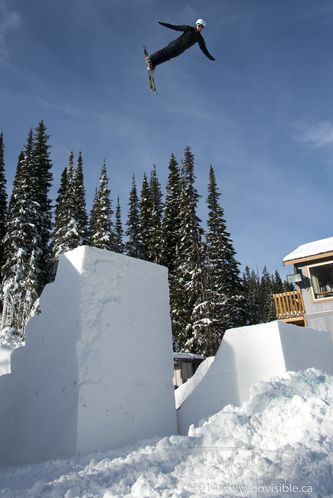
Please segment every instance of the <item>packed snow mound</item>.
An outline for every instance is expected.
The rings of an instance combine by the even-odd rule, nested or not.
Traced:
[[[13,335],[12,329],[6,328],[1,331],[0,342],[0,376],[7,374],[11,372],[11,356],[13,352],[16,348],[21,347],[25,344],[23,341]]]
[[[227,330],[214,360],[204,376],[182,403],[177,412],[177,420],[178,434],[187,435],[189,428],[192,424],[197,425],[204,419],[217,413],[229,404],[240,406],[249,400],[250,387],[261,381],[267,381],[276,376],[282,376],[289,371],[299,371],[311,368],[316,368],[333,375],[333,345],[331,336],[328,332],[299,327],[279,321],[237,328]]]
[[[0,376],[3,375],[10,373],[11,369],[10,362],[10,358],[14,348],[9,344],[0,343]]]
[[[193,392],[196,387],[200,382],[210,367],[214,360],[214,357],[208,357],[199,365],[196,371],[193,376],[175,390],[175,394],[176,410],[180,407],[186,398]]]
[[[226,497],[259,495],[263,498],[275,496],[290,496],[294,494],[316,498],[333,496],[332,468],[333,464],[333,377],[313,368],[297,372],[289,372],[283,376],[253,386],[250,393],[250,399],[240,407],[228,406],[208,419],[199,427],[191,427],[189,436],[174,436],[142,442],[136,446],[66,460],[13,468],[0,471],[0,496],[8,498],[28,497],[60,497],[149,498],[221,496]]]

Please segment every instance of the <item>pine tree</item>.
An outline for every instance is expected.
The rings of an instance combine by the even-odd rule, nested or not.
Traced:
[[[117,196],[117,200],[115,216],[115,227],[114,246],[114,251],[123,254],[125,250],[125,246],[123,242],[123,231],[121,215],[121,208],[120,203],[119,196]]]
[[[285,292],[293,289],[288,282],[282,280],[277,270],[271,276],[264,266],[261,277],[255,272],[246,267],[243,276],[244,293],[247,305],[247,315],[249,324],[265,323],[276,319],[276,313],[273,294]]]
[[[184,347],[186,339],[185,329],[187,324],[185,310],[187,306],[183,283],[180,279],[177,272],[178,267],[181,263],[181,259],[179,251],[181,236],[181,223],[182,215],[180,201],[182,194],[182,181],[180,169],[173,153],[169,162],[169,167],[168,180],[166,188],[166,196],[164,206],[162,222],[162,237],[161,262],[168,267],[169,271],[168,275],[170,294],[170,302],[172,322],[172,328],[174,340],[174,349],[177,351]]]
[[[24,282],[24,301],[22,309],[22,321],[24,325],[28,322],[27,321],[31,315],[37,308],[37,300],[39,296],[39,292],[38,269],[39,259],[34,249],[31,253],[27,268],[27,273]]]
[[[202,353],[206,355],[215,355],[225,331],[229,328],[244,324],[239,322],[244,321],[245,307],[238,267],[239,263],[235,260],[235,254],[229,234],[226,229],[223,210],[219,203],[220,194],[217,187],[214,170],[210,165],[208,195],[208,211],[206,253],[205,252],[206,299],[196,311],[203,317],[199,322]]]
[[[275,307],[273,297],[273,288],[272,277],[264,266],[261,278],[260,287],[260,292],[259,296],[260,300],[261,316],[261,322],[265,323],[276,319]]]
[[[58,191],[58,195],[56,199],[55,207],[54,226],[53,235],[52,233],[53,240],[55,237],[55,235],[63,226],[66,213],[65,205],[65,201],[67,193],[67,188],[68,176],[67,165],[61,174],[59,190]],[[52,251],[53,255],[56,252],[54,248],[55,239],[52,242]]]
[[[103,249],[111,250],[113,246],[113,237],[112,214],[111,202],[109,185],[109,181],[107,175],[106,163],[104,162],[103,164],[99,181],[99,186],[96,193],[91,213],[90,228],[90,245],[96,247]]]
[[[216,353],[224,333],[227,329],[245,324],[246,313],[245,308],[245,303],[239,269],[239,264],[235,257],[235,252],[229,233],[227,232],[223,209],[219,202],[220,194],[217,187],[214,170],[210,165],[209,179],[208,208],[206,260],[206,270],[207,280],[206,301],[200,310],[207,318],[201,326],[202,342],[206,342],[206,354],[212,355]]]
[[[260,323],[262,314],[261,310],[260,299],[260,280],[257,274],[246,265],[245,271],[243,275],[243,282],[244,294],[246,302],[246,314],[249,324],[251,325]]]
[[[63,171],[61,175],[59,188],[57,197],[55,203],[53,230],[51,234],[50,253],[51,253],[50,264],[50,281],[54,280],[56,273],[59,256],[62,254],[60,233],[61,235],[62,228],[65,222],[65,212],[66,214],[65,203],[68,177],[67,166],[66,166]]]
[[[133,174],[132,184],[130,193],[128,214],[126,235],[128,239],[125,245],[126,249],[126,253],[128,256],[140,258],[142,253],[140,230],[141,232],[139,199],[138,197],[136,183],[134,175]]]
[[[181,220],[182,216],[180,206],[180,200],[182,192],[182,185],[180,169],[174,154],[172,154],[169,163],[169,169],[168,180],[166,188],[166,195],[163,214],[162,225],[162,237],[163,241],[161,253],[162,253],[161,262],[168,267],[170,274],[172,274],[175,269],[175,262],[180,242],[180,234]],[[172,295],[172,285],[169,289]]]
[[[4,255],[4,239],[6,232],[7,206],[7,201],[6,182],[5,173],[4,150],[4,145],[3,134],[0,134],[0,286],[2,281],[2,268],[4,264],[5,260]]]
[[[149,260],[156,263],[161,263],[162,239],[162,219],[163,205],[161,187],[159,180],[158,181],[156,166],[154,165],[151,173],[150,180],[150,185],[151,209],[150,222],[149,245]]]
[[[32,165],[35,170],[36,182],[34,188],[34,199],[38,207],[38,215],[37,228],[40,238],[39,249],[35,256],[37,269],[39,274],[39,280],[38,293],[40,293],[45,285],[49,281],[50,261],[51,254],[50,251],[50,235],[52,228],[52,204],[48,194],[52,184],[52,164],[49,153],[49,136],[46,131],[47,130],[42,120],[35,130],[33,138]]]
[[[284,286],[280,275],[277,269],[271,279],[272,281],[272,292],[275,293],[280,293],[284,292]]]
[[[76,195],[74,177],[74,155],[71,149],[68,159],[68,163],[62,174],[60,185],[58,192],[58,196],[56,200],[55,215],[54,230],[52,236],[53,242],[52,247],[53,259],[52,257],[53,265],[56,265],[60,255],[77,247],[83,244],[82,234],[79,229],[78,208]],[[54,275],[54,266],[53,273]]]
[[[20,155],[10,200],[7,222],[7,232],[4,240],[5,262],[3,269],[3,286],[4,304],[7,310],[6,325],[13,329],[16,334],[24,335],[25,321],[31,303],[27,302],[27,295],[35,297],[39,295],[40,289],[40,257],[42,244],[40,206],[36,199],[36,185],[40,185],[41,180],[37,170],[33,150],[33,133],[31,129],[24,150]]]
[[[294,284],[293,283],[289,283],[288,280],[284,280],[283,283],[282,292],[286,292],[295,290]]]
[[[86,200],[84,182],[83,165],[83,161],[81,152],[79,152],[76,168],[73,175],[73,186],[72,190],[75,201],[75,210],[76,208],[75,218],[77,223],[77,227],[80,240],[79,241],[79,245],[83,245],[87,243],[88,237],[88,218],[86,208]]]
[[[161,253],[162,237],[161,233],[162,203],[162,196],[160,184],[157,176],[156,167],[154,166],[150,176],[150,180],[149,182],[146,174],[144,175],[141,192],[140,205],[140,223],[139,246],[139,252],[138,257],[148,261],[159,263],[161,259]]]
[[[190,147],[186,147],[184,154],[184,159],[182,167],[182,193],[180,201],[182,216],[180,231],[180,241],[176,264],[176,269],[173,276],[174,292],[174,302],[171,302],[174,337],[177,347],[192,353],[201,353],[204,348],[202,337],[202,325],[206,318],[203,308],[203,304],[206,300],[205,291],[205,277],[203,265],[204,255],[204,248],[202,242],[203,231],[200,225],[200,220],[196,213],[199,196],[195,187],[194,160]]]
[[[152,202],[150,187],[147,178],[146,174],[144,174],[141,191],[140,206],[140,250],[139,257],[145,260],[150,261],[150,246],[151,224]]]
[[[89,245],[92,245],[91,240],[92,233],[91,232],[93,226],[96,226],[97,222],[96,220],[97,212],[95,208],[94,210],[94,206],[97,204],[98,196],[98,190],[99,189],[95,188],[94,199],[93,197],[92,208],[90,213],[89,222],[88,235]]]

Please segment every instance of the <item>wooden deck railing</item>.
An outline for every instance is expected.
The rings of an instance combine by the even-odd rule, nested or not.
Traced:
[[[290,291],[273,295],[276,310],[276,314],[278,319],[290,319],[304,316],[304,305],[302,295],[300,290],[296,291]]]

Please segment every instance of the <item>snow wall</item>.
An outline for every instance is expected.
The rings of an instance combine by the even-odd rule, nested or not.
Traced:
[[[175,394],[181,403],[177,411],[178,434],[187,434],[191,424],[197,424],[202,419],[218,412],[228,404],[241,405],[249,399],[249,391],[251,386],[260,381],[268,381],[272,376],[282,375],[288,371],[296,371],[314,367],[333,375],[333,346],[331,337],[328,332],[295,326],[278,321],[269,323],[232,329],[226,332],[220,347],[213,361],[203,377],[198,376],[198,381],[195,387],[197,373],[186,383],[176,390]]]
[[[173,361],[167,271],[164,267],[107,251],[83,246],[64,254],[60,259],[55,282],[46,286],[40,299],[41,314],[32,318],[28,324],[26,345],[15,350],[11,357],[11,374],[0,376],[0,463],[30,463],[123,446],[139,439],[176,434],[176,418],[173,385]]]

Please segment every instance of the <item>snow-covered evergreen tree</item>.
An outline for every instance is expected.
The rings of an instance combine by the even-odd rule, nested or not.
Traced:
[[[264,267],[261,278],[260,287],[260,292],[259,296],[261,313],[260,322],[265,323],[276,319],[276,315],[274,302],[273,297],[273,286],[272,277],[268,272],[266,267]]]
[[[278,271],[276,270],[274,274],[273,274],[271,278],[272,280],[272,289],[273,293],[280,293],[284,292],[284,285],[280,275]]]
[[[182,281],[177,272],[178,266],[181,262],[179,251],[181,236],[181,231],[182,209],[180,200],[182,195],[182,181],[180,168],[174,154],[172,154],[169,163],[168,181],[166,187],[166,194],[163,212],[162,223],[162,237],[161,262],[168,267],[169,271],[170,305],[172,311],[171,315],[172,319],[172,328],[174,340],[174,349],[179,350],[184,347],[184,343],[186,339],[185,331],[187,323],[186,314],[182,311],[188,307]]]
[[[5,261],[3,268],[3,287],[4,303],[8,311],[6,325],[10,327],[18,334],[24,335],[25,320],[28,312],[27,292],[32,296],[38,296],[40,291],[40,257],[44,244],[40,229],[41,225],[40,206],[36,199],[36,185],[40,185],[40,178],[33,154],[33,133],[31,129],[24,151],[20,154],[16,173],[13,184],[13,188],[10,200],[7,221],[7,232],[4,239]]]
[[[210,165],[208,197],[208,209],[206,255],[206,265],[207,287],[206,296],[207,300],[204,306],[208,319],[202,325],[202,333],[205,337],[207,346],[207,354],[215,354],[225,331],[230,328],[245,325],[246,315],[245,302],[239,268],[239,263],[236,259],[233,244],[227,231],[224,216],[224,211],[219,202],[220,194],[217,187],[214,169]],[[206,335],[204,331],[205,326],[207,330]]]
[[[264,323],[276,319],[276,312],[274,303],[273,294],[277,293],[281,293],[293,290],[293,286],[286,281],[283,281],[277,269],[274,274],[270,275],[265,266],[263,269],[261,277],[254,270],[250,271],[249,267],[246,267],[243,276],[244,293],[247,304],[247,316],[250,324]]]
[[[78,226],[76,199],[74,189],[74,155],[71,149],[68,159],[68,163],[62,174],[60,186],[58,192],[58,196],[56,200],[55,214],[54,231],[52,235],[53,242],[52,246],[53,256],[53,264],[56,264],[61,254],[82,245],[83,241]]]
[[[55,210],[53,230],[52,239],[52,255],[55,251],[54,248],[55,238],[55,234],[60,230],[63,225],[65,217],[66,210],[65,209],[65,203],[67,188],[68,176],[67,165],[63,171],[61,175],[60,181],[60,185],[58,191],[58,195],[56,199],[55,206]]]
[[[75,205],[76,213],[75,215],[80,242],[79,245],[83,245],[87,243],[88,239],[88,217],[86,207],[86,199],[84,183],[83,162],[82,155],[80,151],[77,162],[77,164],[73,176],[73,194],[75,201]]]
[[[244,294],[246,302],[246,313],[248,321],[250,325],[261,323],[260,293],[260,280],[258,274],[253,270],[246,266],[243,275],[242,283],[243,281]]]
[[[205,301],[205,279],[203,263],[204,259],[204,249],[202,241],[203,231],[200,224],[200,220],[196,214],[199,195],[195,187],[194,160],[190,147],[186,147],[182,167],[182,192],[180,203],[182,215],[180,231],[180,241],[173,281],[174,285],[174,300],[172,304],[172,316],[175,345],[179,348],[194,353],[202,352],[201,341],[201,322],[206,318],[203,313],[198,316],[198,311]]]
[[[5,171],[4,148],[4,142],[3,135],[1,132],[0,137],[0,286],[2,281],[2,267],[5,261],[4,256],[4,239],[6,232],[7,206],[7,199],[6,182]]]
[[[163,213],[162,224],[162,236],[163,242],[161,252],[162,253],[161,262],[168,267],[170,274],[174,271],[176,256],[180,242],[180,230],[182,214],[181,213],[180,202],[182,190],[182,185],[180,169],[174,154],[172,154],[169,163],[169,169],[168,180],[166,188],[166,194]],[[169,291],[172,293],[172,286]]]
[[[126,249],[126,255],[133,257],[141,257],[142,252],[141,243],[141,238],[140,207],[135,178],[133,174],[131,189],[130,193],[128,215],[126,224],[127,228],[126,232],[127,240],[125,245]]]
[[[22,321],[25,325],[31,314],[36,311],[38,307],[37,302],[39,295],[39,282],[38,277],[39,273],[38,271],[39,259],[35,251],[36,250],[32,250],[29,261],[27,270],[27,274],[24,281],[24,301],[22,309]]]
[[[150,180],[150,184],[151,210],[150,223],[149,246],[149,260],[156,263],[160,263],[162,254],[161,255],[162,247],[162,220],[163,204],[161,187],[160,183],[158,179],[156,166],[154,165],[151,173]]]
[[[161,259],[161,247],[162,243],[161,224],[162,212],[163,208],[162,203],[162,196],[160,184],[157,175],[155,164],[149,179],[149,182],[146,174],[144,175],[141,192],[140,205],[140,222],[139,245],[139,252],[138,257],[152,262],[159,263]]]
[[[99,186],[96,193],[92,209],[90,223],[90,245],[98,248],[111,250],[113,246],[113,237],[112,214],[111,200],[110,195],[109,182],[107,172],[106,163],[104,162],[103,164],[99,181]]]
[[[89,245],[93,245],[91,243],[91,227],[95,226],[96,224],[96,216],[97,214],[95,209],[94,208],[95,204],[96,206],[98,195],[98,190],[99,189],[95,188],[94,199],[93,197],[92,208],[90,213],[89,222],[88,235]]]
[[[121,207],[120,203],[119,196],[117,196],[117,200],[115,216],[115,224],[114,245],[114,251],[123,254],[125,250],[125,246],[123,240],[123,231],[121,215]]]
[[[146,174],[144,174],[141,191],[140,206],[140,246],[139,258],[149,261],[150,259],[150,239],[152,227],[151,226],[152,202],[150,187]]]
[[[32,166],[35,170],[36,182],[34,187],[35,201],[38,207],[38,212],[37,229],[40,238],[39,247],[39,251],[35,254],[35,259],[38,270],[39,278],[39,282],[38,295],[41,292],[45,284],[49,281],[50,261],[50,235],[52,228],[52,204],[49,195],[49,191],[52,184],[52,164],[49,152],[49,136],[42,120],[37,127],[33,136]]]

